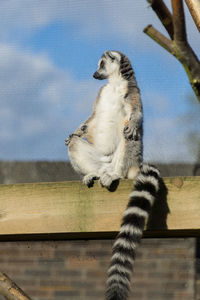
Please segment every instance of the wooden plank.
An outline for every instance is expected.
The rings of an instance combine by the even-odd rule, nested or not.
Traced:
[[[0,237],[3,239],[14,238],[19,239],[20,237],[31,238],[31,235],[37,238],[41,237],[75,238],[99,237],[103,238],[114,236],[119,229],[121,217],[127,203],[129,194],[132,189],[133,183],[129,180],[122,180],[116,192],[110,192],[96,184],[93,188],[89,189],[78,182],[35,183],[31,184],[0,185]],[[151,220],[145,233],[146,236],[170,236],[177,235],[181,236],[194,235],[200,235],[200,177],[177,177],[175,178],[165,178],[164,182],[166,184],[168,191],[167,199],[160,199],[154,209]]]

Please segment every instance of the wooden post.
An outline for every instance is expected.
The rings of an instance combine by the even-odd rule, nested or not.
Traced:
[[[127,204],[129,195],[133,187],[132,181],[128,180],[123,180],[116,191],[112,193],[101,187],[96,184],[93,188],[89,189],[80,182],[35,183],[31,184],[0,185],[0,239],[6,240],[11,239],[27,239],[52,238],[99,238],[114,237],[119,229],[122,214]],[[160,236],[195,236],[200,235],[200,177],[178,177],[174,178],[165,178],[164,182],[168,190],[167,200],[161,197],[155,207],[152,215],[152,219],[145,232],[145,236],[157,237]]]

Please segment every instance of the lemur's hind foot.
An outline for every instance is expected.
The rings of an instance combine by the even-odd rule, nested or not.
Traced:
[[[84,176],[82,181],[83,183],[84,184],[88,186],[88,188],[94,187],[93,186],[94,184],[94,180],[96,180],[100,177],[95,176],[97,175],[92,174],[88,174]]]
[[[120,179],[120,176],[116,174],[110,174],[106,173],[104,174],[100,177],[99,182],[102,187],[105,187],[109,189],[112,184],[112,182]]]

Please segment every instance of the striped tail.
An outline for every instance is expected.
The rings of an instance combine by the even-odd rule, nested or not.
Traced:
[[[148,218],[153,204],[159,190],[161,176],[159,172],[155,167],[145,164],[143,164],[137,177],[136,178],[133,192],[130,195],[130,199],[127,207],[124,213],[120,230],[113,246],[112,256],[109,270],[108,271],[108,278],[107,283],[106,300],[126,300],[128,297],[130,286],[130,275],[131,277],[134,262],[136,249],[141,240],[146,222]]]

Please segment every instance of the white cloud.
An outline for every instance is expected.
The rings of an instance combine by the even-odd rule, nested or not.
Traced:
[[[190,152],[190,146],[188,143],[188,139],[190,132],[190,125],[186,126],[185,116],[190,117],[190,124],[194,124],[195,120],[197,121],[197,117],[194,121],[194,113],[188,115],[188,110],[184,112],[176,109],[178,104],[175,102],[169,103],[174,98],[167,99],[164,92],[150,90],[143,95],[144,113],[144,158],[146,161],[170,162],[194,162],[196,158],[195,154]],[[185,100],[184,97],[179,105],[185,105]],[[190,101],[187,105],[192,108]],[[198,103],[194,108],[198,109]],[[197,127],[199,127],[196,122]]]
[[[146,1],[118,0],[109,1],[105,0],[100,1],[88,0],[40,0],[10,0],[10,1],[0,1],[0,27],[1,37],[8,38],[11,34],[11,38],[17,38],[16,30],[20,29],[22,34],[26,32],[30,35],[30,32],[48,25],[54,22],[62,22],[68,24],[69,22],[76,25],[76,35],[83,35],[88,38],[109,37],[116,37],[125,40],[136,47],[151,47],[155,46],[154,42],[142,32],[145,26],[149,24],[153,24],[158,29],[166,35],[165,30]],[[199,34],[190,15],[186,6],[185,7],[189,40],[196,50],[200,48]],[[142,48],[145,51],[149,51],[149,49]]]
[[[195,162],[195,156],[190,153],[188,145],[187,134],[185,130],[181,131],[177,125],[179,119],[177,118],[162,117],[162,118],[159,117],[155,118],[151,117],[146,120],[145,126],[144,145],[145,145],[144,150],[144,158],[146,161],[150,161],[166,163],[173,162]]]
[[[0,116],[0,158],[27,159],[42,157],[47,158],[55,158],[59,159],[65,153],[64,140],[67,135],[79,125],[80,120],[88,115],[93,102],[92,95],[94,98],[97,91],[97,86],[96,82],[90,81],[77,81],[68,74],[59,69],[51,63],[48,57],[33,54],[29,52],[24,52],[20,49],[10,45],[0,44],[0,103],[1,107]],[[90,102],[90,106],[85,104]],[[90,85],[90,91],[87,90]],[[55,149],[57,144],[57,150]]]

